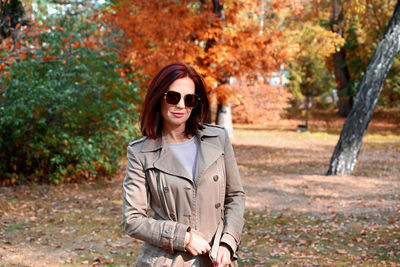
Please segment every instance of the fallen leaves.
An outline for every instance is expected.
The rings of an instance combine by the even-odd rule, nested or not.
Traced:
[[[398,167],[394,167],[392,178],[388,179],[361,177],[329,178],[313,175],[324,170],[323,161],[328,161],[331,151],[327,152],[335,142],[335,136],[308,133],[299,135],[295,132],[260,129],[252,131],[243,127],[234,132],[241,144],[234,146],[244,184],[251,184],[246,189],[247,196],[268,206],[257,209],[247,209],[244,233],[238,254],[240,266],[325,266],[329,265],[350,266],[400,266],[400,195],[396,190],[398,186]],[[19,266],[35,266],[44,260],[50,262],[49,266],[71,265],[76,266],[127,266],[132,264],[138,255],[142,242],[125,236],[120,224],[121,208],[121,186],[125,166],[121,166],[122,171],[114,180],[92,183],[53,186],[43,185],[0,188],[0,258]],[[399,149],[381,145],[381,149],[386,151],[387,155],[398,155]],[[350,200],[356,209],[341,210],[343,199]],[[309,207],[329,207],[332,212],[321,213]],[[293,205],[308,209],[304,211],[296,210]],[[263,187],[264,180],[273,181]],[[17,258],[18,262],[12,262],[11,257]],[[273,200],[272,195],[278,196],[277,201]],[[381,209],[383,203],[387,209]],[[255,191],[249,189],[254,185]],[[288,203],[293,206],[283,206]],[[300,194],[303,198],[297,199]]]
[[[259,211],[251,210],[246,213],[246,222],[244,235],[239,253],[240,263],[244,266],[277,266],[286,265],[317,266],[334,264],[342,266],[379,265],[383,259],[388,266],[400,264],[399,257],[400,253],[399,240],[393,239],[393,235],[397,237],[400,233],[400,214],[392,214],[390,218],[382,220],[377,217],[336,214],[332,216],[318,217],[310,215],[294,213],[288,214],[275,214],[268,211]]]

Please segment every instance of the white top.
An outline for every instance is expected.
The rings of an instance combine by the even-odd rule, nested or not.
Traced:
[[[185,168],[189,174],[190,174],[192,179],[194,178],[196,169],[197,155],[199,144],[199,142],[196,136],[194,136],[189,140],[181,143],[173,144],[169,144],[170,149],[171,149]]]

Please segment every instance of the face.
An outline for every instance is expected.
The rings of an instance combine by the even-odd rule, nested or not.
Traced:
[[[186,107],[184,103],[184,96],[188,94],[195,94],[195,85],[192,79],[187,77],[175,80],[169,87],[169,91],[174,91],[180,93],[181,97],[177,105],[173,105],[166,103],[165,95],[162,100],[161,115],[163,119],[163,128],[172,129],[180,128],[185,129],[185,124],[189,117],[193,108]]]

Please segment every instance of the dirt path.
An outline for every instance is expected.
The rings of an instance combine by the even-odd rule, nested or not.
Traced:
[[[367,135],[353,176],[340,177],[324,175],[327,170],[331,155],[338,138],[337,134],[315,133],[299,133],[292,131],[249,129],[245,126],[236,128],[234,143],[239,166],[247,195],[247,207],[277,211],[289,211],[311,213],[317,215],[324,215],[333,213],[376,214],[400,210],[400,136],[389,136]]]
[[[339,135],[320,132],[308,133],[297,133],[291,130],[243,126],[236,126],[235,130],[234,147],[247,196],[247,209],[257,209],[269,213],[286,213],[309,214],[322,217],[337,213],[361,215],[377,218],[386,214],[400,213],[400,136],[388,133],[367,135],[354,176],[344,177],[328,177],[324,176],[333,149]],[[56,186],[44,185],[0,188],[0,266],[125,266],[131,263],[132,257],[138,253],[140,243],[125,236],[120,226],[121,186],[126,162],[122,163],[121,170],[113,180]]]

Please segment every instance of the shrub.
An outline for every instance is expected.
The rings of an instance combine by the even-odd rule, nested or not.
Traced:
[[[24,40],[35,48],[2,69],[0,87],[2,97],[0,97],[0,182],[5,185],[29,181],[58,183],[83,178],[93,178],[101,174],[111,174],[116,170],[121,152],[125,150],[127,142],[135,137],[138,117],[135,103],[139,102],[139,91],[136,86],[135,75],[126,70],[118,61],[117,54],[107,49],[105,44],[97,41],[94,37],[100,28],[95,24],[89,24],[72,17],[63,17],[46,26],[33,38]],[[4,59],[11,56],[3,49],[1,53]]]

